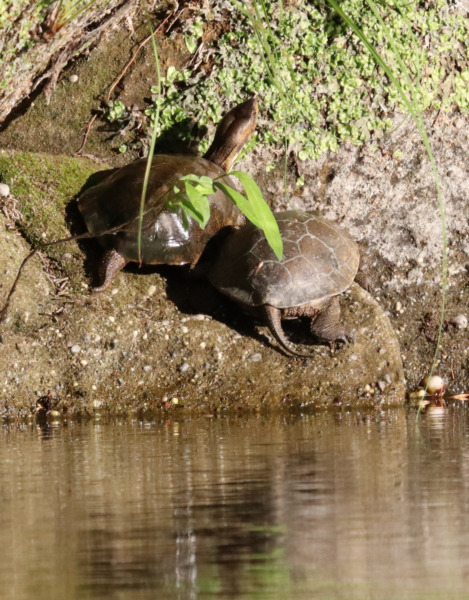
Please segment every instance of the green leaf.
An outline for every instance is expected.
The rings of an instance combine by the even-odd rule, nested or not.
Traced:
[[[178,72],[176,68],[172,65],[170,66],[169,66],[166,72],[165,81],[166,84],[170,84],[177,78]]]
[[[214,182],[215,187],[219,189],[224,192],[241,211],[246,217],[249,220],[254,224],[259,227],[259,223],[257,219],[256,220],[256,215],[249,201],[241,194],[236,190],[230,186],[226,184],[219,181]]]
[[[210,215],[210,207],[208,197],[198,192],[196,188],[192,184],[185,180],[185,187],[187,196],[189,201],[186,199],[181,200],[181,203],[184,208],[199,224],[203,228],[205,227]]]
[[[184,35],[184,40],[188,51],[192,54],[196,51],[197,47],[197,38],[191,35]]]
[[[264,199],[261,191],[255,180],[243,171],[232,171],[230,175],[237,177],[245,189],[246,194],[254,213],[256,222],[251,221],[263,231],[269,244],[272,248],[278,259],[281,260],[283,253],[283,243],[277,222],[270,208]]]
[[[216,192],[214,187],[213,181],[210,177],[204,176],[199,177],[199,176],[192,174],[181,176],[180,180],[185,182],[189,181],[195,184],[195,189],[201,194],[207,196]]]

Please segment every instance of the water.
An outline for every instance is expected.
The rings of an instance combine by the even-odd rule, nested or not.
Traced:
[[[399,410],[374,414],[323,413],[291,417],[203,418],[181,421],[63,424],[55,426],[4,426],[0,438],[0,597],[6,599],[207,599],[223,598],[270,599],[398,599],[469,598],[469,412],[463,405],[447,409],[434,409],[416,420],[416,413]]]

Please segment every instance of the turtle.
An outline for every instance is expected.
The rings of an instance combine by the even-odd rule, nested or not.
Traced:
[[[102,181],[84,192],[78,199],[78,207],[87,229],[106,249],[99,268],[100,283],[93,291],[103,291],[109,286],[118,272],[130,261],[146,264],[164,264],[171,265],[196,264],[210,238],[223,228],[242,222],[241,212],[221,190],[209,196],[210,217],[204,230],[189,216],[183,215],[181,210],[173,212],[167,208],[168,195],[182,176],[192,174],[214,178],[222,177],[225,184],[234,185],[227,174],[245,143],[251,136],[256,126],[258,109],[257,101],[254,96],[230,110],[219,123],[211,146],[203,157],[180,154],[157,154],[153,157],[145,202],[141,241],[141,256],[138,252],[138,218],[147,159],[141,159],[116,170]]]
[[[283,258],[278,260],[261,230],[249,222],[231,233],[221,247],[208,272],[208,279],[214,287],[240,305],[244,310],[265,320],[271,332],[284,351],[291,356],[310,356],[299,352],[287,338],[282,328],[281,320],[309,316],[311,333],[322,341],[328,342],[353,340],[353,333],[341,323],[338,295],[347,290],[357,276],[360,259],[359,247],[349,233],[317,212],[308,212],[297,210],[289,210],[274,213],[283,241]]]

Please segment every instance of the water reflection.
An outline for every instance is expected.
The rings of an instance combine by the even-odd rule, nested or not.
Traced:
[[[469,446],[467,410],[461,406],[419,415],[399,410],[373,414],[329,413],[291,417],[174,421],[143,423],[33,425],[2,428],[0,451],[0,541],[6,550],[0,567],[0,584],[4,598],[129,598],[188,599],[211,598],[465,598],[469,575],[466,557],[469,543]]]

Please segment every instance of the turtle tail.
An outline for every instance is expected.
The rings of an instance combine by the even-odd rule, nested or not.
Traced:
[[[313,352],[309,353],[299,353],[296,349],[287,339],[283,330],[281,323],[281,310],[270,305],[266,304],[262,306],[263,314],[266,320],[272,334],[288,356],[293,356],[306,358],[313,356]]]
[[[107,250],[101,260],[99,268],[99,276],[101,284],[92,288],[93,292],[99,292],[103,291],[109,287],[116,275],[128,262],[125,258],[114,249]]]

